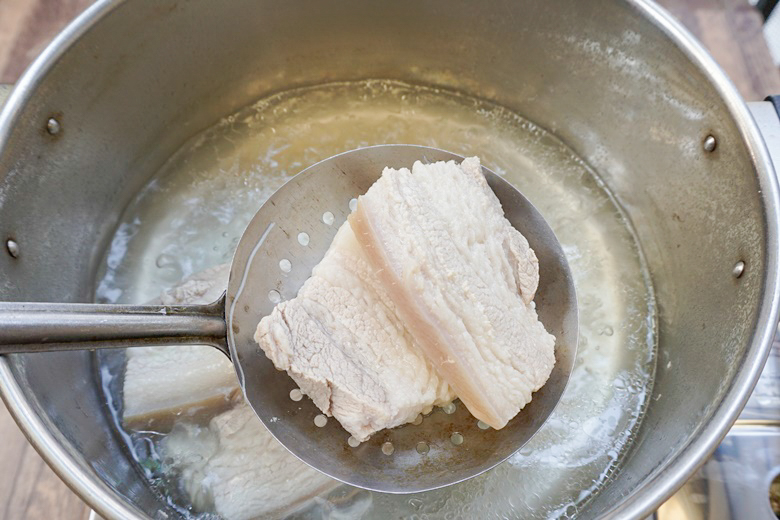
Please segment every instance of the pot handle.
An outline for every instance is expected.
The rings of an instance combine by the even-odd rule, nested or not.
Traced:
[[[0,354],[152,346],[183,345],[211,345],[230,357],[226,341],[226,326],[224,318],[225,293],[214,303],[203,305],[146,305],[142,306],[68,303],[32,303],[0,302]]]

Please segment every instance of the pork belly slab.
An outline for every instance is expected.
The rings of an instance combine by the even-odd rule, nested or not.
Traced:
[[[127,363],[123,383],[124,412],[122,425],[129,430],[154,430],[169,433],[159,444],[159,460],[178,475],[180,487],[197,509],[216,512],[223,520],[247,520],[257,518],[281,518],[308,504],[311,497],[336,487],[340,484],[300,461],[275,439],[244,401],[233,366],[223,354],[210,346],[185,346],[127,348]],[[230,265],[224,264],[195,274],[153,302],[169,305],[214,302],[227,288]]]
[[[414,420],[418,413],[458,396],[474,416],[499,430],[531,400],[532,393],[543,386],[553,369],[555,340],[538,320],[533,301],[539,278],[538,261],[527,241],[505,218],[500,204],[484,178],[478,158],[469,158],[460,165],[453,161],[413,165],[412,169],[385,169],[380,179],[358,201],[358,205],[341,228],[326,255],[294,299],[282,303],[260,322],[255,338],[276,367],[287,371],[325,414],[334,416],[359,441],[376,431]]]
[[[295,299],[278,304],[269,316],[260,321],[255,338],[276,367],[285,370],[324,413],[335,418],[359,441],[365,441],[373,432],[413,421],[419,413],[430,410],[434,405],[446,404],[454,399],[452,391],[436,371],[398,315],[397,310],[363,252],[349,224],[345,223],[338,231],[326,255],[300,290]]]

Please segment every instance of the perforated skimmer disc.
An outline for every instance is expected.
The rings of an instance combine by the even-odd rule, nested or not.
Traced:
[[[463,161],[462,157],[438,149],[407,145],[382,145],[343,153],[311,166],[284,185],[263,206],[250,223],[237,248],[230,274],[226,312],[230,352],[248,401],[274,437],[307,464],[336,479],[361,488],[392,493],[412,493],[438,488],[468,479],[494,467],[521,448],[543,425],[560,399],[572,369],[577,345],[577,307],[572,278],[560,244],[542,216],[523,196],[504,179],[482,167],[489,184],[499,198],[509,222],[525,236],[539,259],[540,281],[535,299],[538,315],[547,330],[556,337],[556,363],[548,381],[525,408],[500,431],[478,422],[460,401],[434,411],[411,424],[375,433],[371,439],[357,446],[335,418],[326,418],[307,396],[302,397],[294,381],[284,372],[277,370],[252,338],[259,322],[280,301],[292,299],[324,255],[336,233],[356,204],[355,200],[379,178],[384,167],[411,167],[416,160],[431,162],[443,160]]]

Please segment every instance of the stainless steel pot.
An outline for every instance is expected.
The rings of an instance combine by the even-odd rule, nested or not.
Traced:
[[[619,200],[634,225],[648,262],[658,302],[659,360],[652,400],[620,472],[581,513],[585,517],[638,518],[650,512],[683,483],[719,442],[746,401],[767,356],[778,314],[778,186],[762,135],[736,91],[705,51],[658,7],[644,0],[535,0],[474,3],[432,0],[383,3],[351,0],[335,3],[306,0],[285,3],[245,0],[218,3],[208,0],[103,0],[93,6],[59,36],[19,81],[0,115],[0,235],[8,251],[0,251],[0,300],[85,301],[92,299],[95,267],[125,205],[158,167],[184,140],[221,117],[272,91],[335,80],[387,78],[454,88],[504,105],[555,133],[597,170]],[[89,353],[70,353],[10,356],[0,360],[0,387],[4,399],[33,445],[76,492],[107,518],[158,517],[166,508],[131,464],[122,443],[111,426]],[[756,113],[777,128],[777,116],[769,104],[755,106]]]

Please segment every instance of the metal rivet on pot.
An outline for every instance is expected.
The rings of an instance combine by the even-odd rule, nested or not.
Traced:
[[[704,139],[703,146],[703,147],[706,152],[712,152],[716,149],[717,145],[717,142],[714,136],[710,135],[709,135]]]
[[[51,135],[57,135],[61,130],[61,126],[58,120],[52,117],[47,120],[46,128],[47,132]]]
[[[9,254],[14,258],[18,258],[19,254],[19,248],[18,243],[11,239],[9,239],[6,243],[6,247]]]
[[[732,273],[735,278],[739,278],[743,275],[745,268],[745,263],[742,261],[740,261],[735,264]]]

